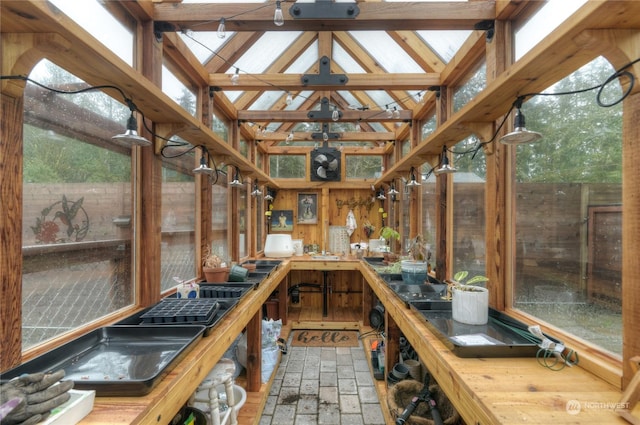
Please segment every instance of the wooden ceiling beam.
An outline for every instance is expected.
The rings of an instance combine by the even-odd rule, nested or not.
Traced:
[[[364,132],[340,132],[340,137],[338,141],[347,142],[383,142],[395,140],[395,132]],[[260,136],[256,136],[256,140],[265,142],[274,141],[280,142],[285,141],[289,134],[288,132],[283,132],[277,131],[275,132],[269,132],[266,134]],[[310,141],[318,141],[312,137],[313,132],[306,132],[294,131],[294,138],[293,142]]]
[[[299,110],[293,111],[258,111],[240,110],[238,113],[238,119],[242,121],[255,122],[332,122],[331,117],[325,120],[311,119],[307,116],[308,111]],[[380,122],[400,122],[412,120],[412,111],[408,110],[399,110],[399,118],[387,118],[383,111],[373,111],[369,110],[365,111],[350,110],[346,110],[341,112],[343,115],[340,121],[349,121],[353,122],[357,121]]]
[[[210,74],[209,85],[221,88],[225,90],[282,90],[286,91],[303,90],[321,90],[325,91],[346,90],[421,90],[434,85],[440,85],[440,73],[434,73],[380,74],[349,74],[347,82],[343,85],[337,84],[333,85],[312,85],[302,86],[301,79],[304,74],[283,74],[279,73],[251,74],[239,73],[239,78],[237,84],[232,83],[229,74]]]
[[[248,31],[278,31],[399,30],[443,30],[472,29],[476,22],[495,19],[495,0],[478,0],[470,2],[358,2],[360,11],[356,19],[293,19],[289,13],[289,3],[283,3],[285,24],[279,27],[273,24],[273,14],[275,6],[258,8],[256,3],[222,3],[208,4],[156,3],[154,7],[154,20],[172,23],[178,30],[189,29],[196,31],[216,31],[221,18],[225,18],[226,30],[235,32]]]

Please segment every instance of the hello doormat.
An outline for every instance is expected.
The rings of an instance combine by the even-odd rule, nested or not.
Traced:
[[[291,345],[296,346],[325,347],[345,347],[358,346],[358,332],[354,331],[334,330],[297,330],[293,333]]]

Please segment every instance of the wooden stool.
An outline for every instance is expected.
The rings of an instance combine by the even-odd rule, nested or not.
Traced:
[[[196,402],[207,403],[210,411],[208,413],[212,425],[223,425],[228,423],[230,418],[230,425],[237,425],[237,410],[235,407],[236,401],[234,395],[233,386],[234,382],[233,378],[236,370],[235,363],[232,359],[223,358],[215,365],[198,387],[191,397],[188,404],[193,407]],[[224,384],[228,408],[221,417],[218,393],[216,387],[221,384]],[[197,393],[206,391],[206,396]]]

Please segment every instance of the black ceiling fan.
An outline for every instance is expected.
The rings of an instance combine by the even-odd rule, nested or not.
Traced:
[[[325,145],[325,146],[311,150],[311,181],[340,181],[340,176],[341,152],[335,148],[331,148]]]

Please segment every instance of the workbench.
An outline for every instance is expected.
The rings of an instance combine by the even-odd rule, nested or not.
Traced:
[[[567,367],[560,371],[552,371],[540,365],[535,358],[461,358],[454,355],[440,338],[429,329],[424,318],[417,311],[408,308],[366,262],[349,258],[333,261],[312,260],[306,256],[287,259],[238,304],[216,327],[211,335],[202,339],[172,371],[147,395],[140,397],[96,397],[93,411],[80,424],[167,424],[245,327],[248,333],[248,341],[256,342],[256,334],[260,335],[262,306],[275,289],[279,289],[280,307],[286,321],[287,277],[290,270],[359,270],[367,284],[363,289],[363,321],[366,325],[369,306],[378,300],[384,304],[388,334],[387,348],[394,351],[392,337],[401,332],[418,354],[420,359],[457,409],[467,424],[599,424],[627,424],[613,409],[622,397],[621,391],[580,367]],[[247,391],[258,391],[260,384],[260,343],[255,347],[248,346]]]

